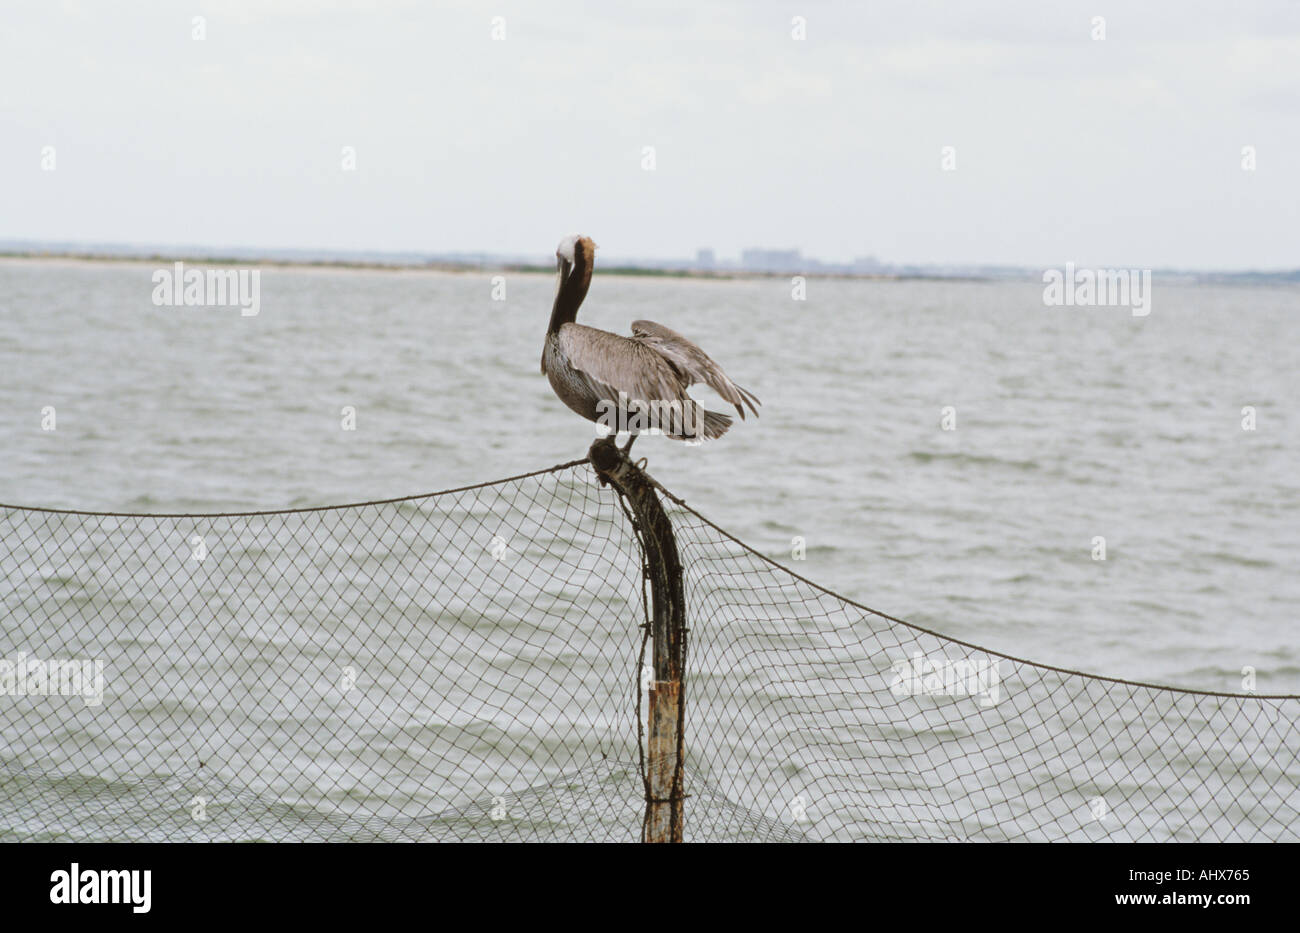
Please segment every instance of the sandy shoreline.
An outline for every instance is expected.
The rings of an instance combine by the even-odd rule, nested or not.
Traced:
[[[508,263],[480,264],[440,262],[411,263],[397,262],[386,263],[355,260],[301,260],[236,256],[160,255],[111,255],[88,253],[24,252],[0,252],[0,262],[31,264],[41,263],[75,265],[106,264],[139,265],[155,267],[179,262],[196,266],[227,266],[234,265],[306,270],[333,270],[399,272],[429,272],[443,274],[515,273],[553,275],[555,271],[551,266]],[[686,278],[710,280],[785,279],[792,273],[768,273],[746,270],[727,270],[715,271],[664,269],[614,265],[601,268],[602,275],[659,278]],[[943,281],[988,281],[983,277],[815,272],[807,275],[821,279],[837,279],[875,281],[932,280]]]

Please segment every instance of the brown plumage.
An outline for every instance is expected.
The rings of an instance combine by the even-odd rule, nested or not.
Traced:
[[[590,285],[596,246],[588,237],[574,236],[562,241],[557,250],[558,281],[555,301],[542,358],[542,368],[556,394],[567,406],[587,419],[630,431],[633,440],[643,430],[657,428],[673,439],[692,440],[720,437],[732,424],[730,416],[706,410],[685,391],[694,384],[705,384],[734,406],[743,420],[746,406],[757,416],[758,399],[733,381],[698,345],[668,327],[646,320],[634,321],[630,338],[573,322]]]

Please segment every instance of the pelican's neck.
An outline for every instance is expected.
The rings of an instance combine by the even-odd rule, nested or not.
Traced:
[[[563,324],[575,321],[577,312],[580,302],[574,301],[572,297],[572,276],[565,277],[562,271],[557,284],[555,299],[548,329],[548,334],[557,332]]]
[[[562,261],[557,283],[555,300],[548,330],[548,334],[557,332],[563,324],[575,322],[579,309],[588,291],[592,275],[592,248],[589,240],[577,240],[574,249],[574,256],[572,264]]]

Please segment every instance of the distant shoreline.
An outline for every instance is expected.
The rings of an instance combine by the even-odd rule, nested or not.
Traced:
[[[554,275],[554,266],[506,260],[395,259],[387,260],[339,257],[319,258],[230,254],[99,252],[75,249],[0,249],[0,261],[100,263],[168,265],[178,262],[194,265],[221,266],[239,265],[289,269],[403,272],[432,272],[448,274],[504,273]],[[717,281],[783,279],[798,275],[819,280],[874,281],[918,281],[984,283],[1007,282],[1041,282],[1042,269],[1005,270],[988,274],[912,270],[889,272],[863,273],[814,268],[804,271],[772,271],[728,268],[708,269],[618,264],[601,266],[600,274],[609,276],[713,280]],[[1154,269],[1151,273],[1168,284],[1267,286],[1293,287],[1300,284],[1300,270],[1208,272]]]
[[[256,265],[260,267],[378,271],[425,271],[462,274],[471,273],[504,272],[553,275],[556,269],[547,265],[505,262],[495,263],[454,262],[433,260],[419,262],[324,259],[317,260],[227,255],[112,254],[69,251],[24,251],[0,250],[0,260],[49,261],[160,265],[181,262],[198,266]],[[987,276],[965,275],[817,272],[806,273],[768,272],[756,270],[704,270],[611,265],[599,268],[602,275],[638,277],[732,280],[787,278],[793,275],[829,279],[900,281],[912,280],[985,282],[998,280]]]

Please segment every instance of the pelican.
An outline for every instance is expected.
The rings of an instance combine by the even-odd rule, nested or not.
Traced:
[[[746,404],[755,416],[760,400],[738,385],[696,344],[665,326],[646,320],[633,321],[631,338],[574,322],[591,283],[596,245],[589,237],[575,235],[563,239],[557,247],[557,289],[540,365],[556,395],[574,412],[609,429],[610,434],[626,430],[631,436],[622,451],[627,454],[639,433],[657,429],[672,439],[695,442],[722,436],[733,422],[729,415],[706,410],[685,391],[691,386],[702,382],[734,406],[743,420]]]

